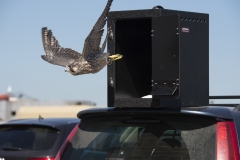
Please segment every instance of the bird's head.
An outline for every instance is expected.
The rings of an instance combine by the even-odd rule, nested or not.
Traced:
[[[76,75],[77,67],[78,66],[72,65],[68,65],[70,66],[66,66],[65,71],[66,72],[68,72],[72,74],[72,75]]]

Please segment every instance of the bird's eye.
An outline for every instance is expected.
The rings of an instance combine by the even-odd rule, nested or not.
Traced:
[[[70,71],[72,72],[76,72],[74,71],[72,66],[68,66]]]

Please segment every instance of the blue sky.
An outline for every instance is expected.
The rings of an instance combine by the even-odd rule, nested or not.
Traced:
[[[21,92],[40,100],[89,100],[94,102],[101,106],[107,106],[107,72],[106,68],[96,74],[73,76],[65,72],[63,67],[52,65],[42,60],[40,56],[44,54],[41,37],[41,27],[47,27],[52,30],[54,35],[57,39],[62,47],[67,47],[82,52],[84,41],[104,8],[107,0],[76,0],[72,1],[60,0],[43,0],[39,1],[25,0],[0,0],[0,87],[0,93],[6,93],[8,85],[12,86],[13,92]],[[240,95],[240,0],[181,0],[127,0],[114,0],[110,11],[128,10],[149,9],[157,5],[161,5],[167,9],[206,13],[210,14],[210,48],[209,52],[210,64],[210,95]]]

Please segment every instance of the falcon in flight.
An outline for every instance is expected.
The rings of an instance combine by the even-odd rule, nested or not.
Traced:
[[[103,27],[104,27],[106,22],[108,13],[113,0],[108,0],[107,4],[103,12],[97,21],[90,33],[85,40],[84,46],[82,54],[76,51],[69,48],[64,48],[60,46],[58,42],[52,34],[51,30],[48,30],[46,27],[42,28],[42,37],[43,45],[46,55],[41,55],[42,59],[50,63],[55,65],[59,65],[65,67],[65,71],[70,73],[73,75],[79,75],[93,73],[97,73],[108,64],[111,64],[113,60],[121,59],[123,55],[117,54],[109,56],[109,53],[103,53],[106,45],[107,39],[111,37],[112,33],[111,28],[108,28],[107,34],[105,39],[101,47],[100,46],[101,38],[104,31]]]

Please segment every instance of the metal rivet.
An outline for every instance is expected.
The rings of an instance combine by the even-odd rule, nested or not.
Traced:
[[[113,86],[113,78],[111,76],[109,80],[110,80],[110,86],[114,87]]]

